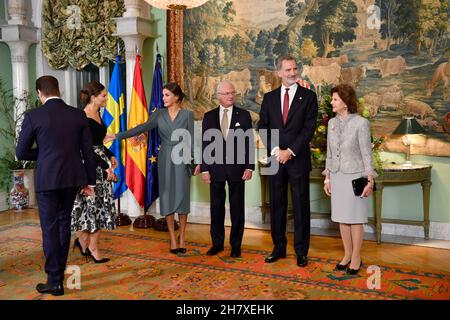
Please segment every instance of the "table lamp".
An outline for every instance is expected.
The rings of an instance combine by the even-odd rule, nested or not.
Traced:
[[[426,133],[424,129],[417,121],[414,117],[403,117],[398,127],[394,130],[393,134],[398,135],[403,135],[402,140],[404,145],[407,146],[406,160],[403,166],[412,166],[412,163],[410,159],[411,143],[411,139],[410,135],[415,134],[422,134]]]

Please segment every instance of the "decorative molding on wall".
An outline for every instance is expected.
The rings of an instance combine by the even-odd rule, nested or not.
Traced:
[[[382,225],[383,235],[420,238],[416,241],[418,242],[422,239],[425,243],[423,227],[419,226],[384,223]],[[260,207],[246,207],[245,218],[246,219],[245,226],[247,228],[270,230],[270,214],[267,214],[266,223],[262,223],[262,215]],[[201,202],[191,202],[191,212],[188,218],[188,222],[204,224],[210,224],[210,207],[209,203]],[[430,227],[430,239],[443,240],[450,240],[450,223],[431,222]],[[338,224],[333,222],[329,219],[325,218],[313,218],[311,220],[311,228],[324,229],[339,234],[339,229]],[[373,225],[366,224],[363,229],[366,233],[375,235],[375,229]],[[229,212],[229,206],[226,204],[225,226],[231,226],[231,222]],[[293,232],[293,220],[289,218],[287,228],[289,232]],[[149,211],[158,218],[160,214],[156,214],[156,209]]]

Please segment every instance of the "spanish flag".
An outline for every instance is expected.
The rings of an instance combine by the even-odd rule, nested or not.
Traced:
[[[142,141],[137,144],[133,143],[131,139],[127,139],[126,156],[126,183],[128,187],[141,207],[144,207],[145,198],[146,172],[147,144],[147,139],[139,139]],[[128,129],[134,128],[138,125],[148,121],[148,113],[144,88],[142,80],[142,71],[140,61],[140,55],[136,55],[136,60],[130,106],[130,109],[128,121]]]

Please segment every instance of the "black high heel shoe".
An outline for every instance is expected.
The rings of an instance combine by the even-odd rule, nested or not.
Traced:
[[[85,252],[83,252],[83,249],[80,242],[79,243],[79,238],[76,238],[74,242],[73,249],[72,251],[74,251],[76,247],[78,247],[80,251],[81,254],[86,257],[86,256],[90,256],[91,254],[89,248],[87,247]]]
[[[88,258],[92,258],[92,260],[96,263],[105,263],[110,261],[110,258],[108,258],[96,259],[92,253],[91,251],[90,254]]]
[[[336,264],[335,269],[336,270],[342,271],[347,269],[351,262],[350,260],[348,263],[344,265],[340,264],[341,263]]]
[[[360,265],[358,269],[353,269],[349,267],[347,268],[346,273],[350,275],[356,275],[360,270],[363,264],[362,259]]]
[[[95,263],[105,263],[110,261],[110,258],[103,258],[98,260],[91,254],[90,256]]]

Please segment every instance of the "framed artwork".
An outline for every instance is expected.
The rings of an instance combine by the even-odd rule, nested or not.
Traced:
[[[184,85],[187,96],[187,107],[194,111],[198,120],[205,112],[217,106],[215,91],[218,82],[225,79],[231,81],[237,90],[237,105],[249,110],[255,123],[259,120],[260,104],[265,93],[278,87],[281,81],[276,72],[275,61],[280,56],[288,54],[297,59],[300,76],[310,83],[319,96],[328,92],[331,87],[341,83],[349,83],[355,87],[364,112],[369,113],[374,136],[390,136],[404,115],[413,115],[428,133],[414,140],[411,153],[439,156],[450,156],[450,45],[450,8],[448,0],[416,1],[382,0],[211,0],[201,7],[185,11],[183,26]],[[389,151],[405,151],[399,137],[391,137],[384,142],[384,148]]]

